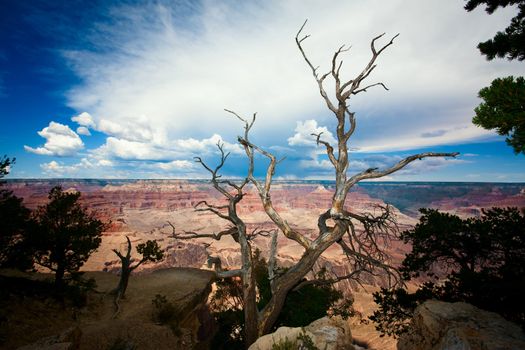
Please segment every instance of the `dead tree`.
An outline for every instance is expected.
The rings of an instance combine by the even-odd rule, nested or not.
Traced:
[[[117,301],[124,298],[127,287],[128,286],[129,278],[133,270],[134,270],[142,264],[148,261],[155,262],[162,260],[164,256],[157,242],[153,240],[148,240],[147,242],[139,244],[136,249],[138,253],[142,255],[142,259],[132,265],[133,260],[131,256],[132,245],[128,236],[126,236],[127,244],[127,249],[126,256],[114,248],[113,251],[121,260],[121,270],[119,283],[117,287],[113,292],[115,295],[115,300]]]
[[[414,161],[429,157],[456,157],[459,153],[421,153],[406,158],[386,169],[370,168],[349,177],[347,173],[349,164],[349,140],[356,128],[355,114],[349,108],[349,98],[377,86],[388,88],[381,82],[369,84],[364,83],[376,67],[376,60],[394,41],[397,35],[380,48],[376,48],[376,43],[384,34],[374,37],[371,42],[371,57],[362,71],[353,80],[341,80],[340,73],[342,65],[341,54],[349,50],[343,45],[333,54],[329,71],[321,75],[308,58],[303,48],[303,42],[310,36],[302,34],[306,21],[295,37],[296,44],[314,77],[323,100],[337,120],[336,136],[338,144],[332,145],[323,139],[321,134],[316,135],[317,144],[326,148],[326,153],[335,171],[335,188],[330,207],[318,217],[318,235],[312,239],[298,231],[274,209],[271,194],[271,188],[275,169],[279,161],[273,154],[250,142],[249,134],[255,122],[256,114],[249,121],[231,110],[225,110],[244,122],[244,135],[237,138],[245,151],[249,165],[246,177],[241,183],[222,179],[219,172],[225,163],[229,154],[225,152],[222,145],[218,145],[221,156],[219,163],[215,168],[209,166],[200,158],[195,158],[211,175],[211,182],[227,201],[225,205],[214,205],[204,201],[198,204],[197,211],[208,211],[228,222],[229,226],[221,232],[210,234],[192,232],[172,233],[176,239],[209,238],[217,240],[228,234],[240,245],[241,265],[239,269],[224,271],[216,258],[207,260],[215,263],[215,269],[218,277],[238,277],[242,279],[245,322],[245,338],[247,347],[259,337],[270,332],[282,308],[289,291],[299,286],[324,251],[334,244],[338,244],[346,256],[353,272],[345,276],[335,276],[334,282],[350,278],[358,281],[362,273],[376,274],[381,273],[396,281],[399,276],[396,270],[388,264],[388,258],[381,248],[395,232],[395,224],[390,207],[378,207],[375,215],[350,212],[344,205],[349,189],[360,181],[382,177],[394,173]],[[296,264],[280,275],[275,275],[273,269],[277,248],[276,235],[272,240],[269,260],[272,297],[262,310],[258,310],[256,303],[256,286],[252,269],[252,253],[251,240],[257,232],[247,232],[246,225],[237,213],[237,206],[244,196],[244,191],[248,184],[253,185],[258,193],[266,214],[285,237],[301,245],[304,251]],[[254,175],[254,159],[256,154],[263,155],[269,162],[264,180],[257,179]],[[331,99],[325,89],[325,81],[329,76],[335,83],[335,102]]]

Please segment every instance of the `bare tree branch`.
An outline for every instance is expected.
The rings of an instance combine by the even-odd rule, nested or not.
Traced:
[[[394,41],[400,34],[397,34],[386,44],[378,51],[375,47],[375,43],[377,40],[385,35],[385,33],[375,37],[371,42],[371,46],[372,56],[366,66],[360,74],[354,79],[344,84],[341,88],[341,92],[342,98],[346,100],[353,94],[358,93],[361,82],[367,78],[376,67],[375,62],[378,56],[387,48],[392,45]],[[345,92],[342,91],[348,87],[351,87]],[[360,90],[365,92],[366,90]]]
[[[323,86],[323,80],[331,73],[328,73],[319,78],[317,71],[318,68],[314,67],[306,55],[302,47],[301,43],[311,35],[306,35],[299,39],[299,37],[307,22],[307,19],[305,21],[296,35],[295,40],[298,47],[304,59],[307,63],[310,68],[315,79],[317,81],[320,93],[324,100],[327,106],[332,112],[337,113],[337,108],[333,105],[328,96]]]
[[[173,237],[180,239],[205,238],[218,240],[225,235],[230,235],[239,243],[241,258],[241,269],[229,271],[222,269],[220,258],[208,255],[208,264],[215,269],[217,276],[232,276],[241,278],[242,300],[245,318],[245,338],[248,347],[258,337],[271,331],[283,306],[289,291],[309,284],[334,283],[347,279],[358,280],[363,275],[386,278],[395,282],[399,281],[398,271],[390,265],[390,259],[383,249],[399,231],[390,206],[376,208],[370,213],[353,213],[346,209],[345,202],[350,188],[361,180],[382,177],[401,169],[413,161],[427,157],[456,157],[458,153],[423,153],[405,158],[393,166],[384,170],[371,168],[354,175],[348,179],[349,155],[349,140],[356,128],[356,119],[348,104],[350,97],[379,85],[388,91],[385,84],[381,82],[367,85],[363,83],[376,68],[376,61],[380,54],[392,45],[397,35],[380,48],[376,48],[376,43],[384,34],[377,36],[370,41],[371,57],[358,75],[350,80],[341,80],[342,54],[349,50],[343,45],[332,55],[330,71],[321,75],[306,54],[302,44],[310,36],[302,34],[307,22],[305,21],[295,36],[295,42],[303,58],[310,69],[315,80],[321,96],[329,110],[335,115],[337,122],[335,133],[337,144],[332,144],[322,139],[322,133],[315,134],[317,145],[323,145],[335,171],[335,188],[330,207],[319,215],[317,226],[319,230],[318,236],[313,240],[292,227],[275,209],[271,196],[271,186],[278,161],[273,154],[250,142],[249,134],[256,119],[255,113],[250,121],[231,110],[224,110],[244,123],[244,135],[238,137],[238,142],[244,149],[248,159],[248,173],[241,183],[221,179],[219,174],[229,155],[222,144],[218,144],[221,158],[216,168],[209,167],[200,157],[195,158],[211,175],[211,184],[228,200],[227,205],[214,205],[204,201],[198,203],[195,210],[209,212],[230,222],[230,226],[218,233],[175,232],[173,224]],[[276,275],[275,270],[277,251],[277,230],[271,233],[271,240],[268,273],[270,278],[272,296],[262,310],[257,309],[257,295],[253,264],[252,244],[255,237],[268,235],[269,231],[256,228],[249,233],[244,222],[237,214],[237,204],[244,198],[243,188],[249,183],[253,184],[258,193],[266,214],[287,239],[293,240],[305,248],[297,263],[281,274]],[[309,273],[324,251],[334,244],[340,245],[348,261],[349,274],[324,280],[318,279],[303,281],[304,277]],[[256,153],[269,160],[264,180],[257,179],[254,174]],[[333,94],[336,100],[332,101],[325,89],[324,82],[330,75],[335,83]]]
[[[277,253],[277,232],[275,229],[272,233],[272,237],[271,242],[269,255],[268,262],[268,273],[270,284],[272,291],[274,290],[275,285],[274,281],[275,277],[276,259]]]
[[[360,270],[355,270],[350,273],[346,275],[342,276],[336,276],[335,278],[329,279],[315,279],[305,280],[298,284],[293,290],[296,291],[300,290],[300,289],[309,285],[325,285],[334,284],[344,280],[353,279],[355,279],[364,271]]]
[[[313,133],[310,135],[315,136],[316,136],[316,141],[317,145],[321,144],[325,145],[327,152],[327,154],[332,164],[335,166],[337,165],[337,160],[334,155],[333,150],[334,152],[334,148],[326,141],[324,141],[320,139],[322,134],[322,132],[318,134]]]
[[[389,90],[383,83],[379,82],[379,83],[372,84],[367,86],[363,88],[358,89],[353,92],[354,95],[359,93],[362,92],[366,92],[368,88],[375,87],[373,86],[378,86],[378,85],[383,87],[384,89],[388,91]]]
[[[178,240],[187,240],[201,238],[210,238],[218,241],[224,236],[231,235],[236,241],[238,236],[237,228],[233,226],[228,227],[228,228],[218,233],[211,233],[209,234],[190,231],[184,231],[181,233],[176,233],[175,227],[172,223],[168,221],[168,224],[171,226],[172,230],[171,236]]]
[[[452,157],[454,158],[460,154],[456,152],[450,153],[438,153],[428,152],[426,153],[422,153],[410,156],[400,161],[393,166],[385,170],[381,171],[374,169],[369,169],[359,173],[353,176],[347,181],[346,186],[348,189],[360,181],[366,179],[378,178],[386,176],[399,170],[403,168],[407,165],[416,160],[420,160],[424,158],[431,157]]]
[[[258,191],[260,197],[265,211],[269,218],[273,221],[286,237],[295,241],[301,245],[306,249],[310,248],[311,240],[290,227],[287,221],[283,219],[279,213],[275,209],[272,202],[270,193],[271,185],[277,162],[276,157],[272,154],[249,142],[247,139],[239,138],[239,142],[244,146],[246,153],[250,160],[250,163],[253,163],[254,151],[257,151],[270,160],[267,170],[264,185],[263,185],[250,173],[250,180],[255,186]]]
[[[252,240],[257,237],[269,237],[276,231],[274,230],[267,230],[256,227],[249,235],[248,233],[247,238],[249,241]]]

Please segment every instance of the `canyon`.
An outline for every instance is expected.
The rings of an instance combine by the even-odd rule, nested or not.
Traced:
[[[83,270],[117,272],[121,263],[112,249],[125,249],[125,236],[129,237],[134,245],[150,239],[157,240],[166,253],[166,259],[159,263],[141,265],[142,271],[168,267],[183,267],[206,268],[207,253],[221,258],[224,267],[233,268],[240,266],[240,258],[237,244],[229,237],[224,237],[219,241],[208,239],[178,240],[172,237],[173,228],[179,233],[187,231],[203,233],[215,233],[226,227],[226,222],[209,212],[197,212],[194,208],[201,200],[220,205],[222,198],[206,180],[102,180],[96,179],[46,180],[21,180],[8,180],[6,187],[23,199],[26,206],[33,209],[46,203],[49,190],[56,185],[61,185],[64,190],[81,191],[82,204],[106,221],[111,222],[110,228],[103,234],[102,244],[83,267]],[[392,206],[400,231],[408,229],[417,223],[418,208],[429,207],[463,216],[480,215],[482,209],[497,206],[525,207],[525,184],[489,183],[429,183],[367,182],[355,186],[349,194],[346,202],[347,209],[359,213],[373,213],[387,203]],[[290,182],[276,182],[272,188],[272,198],[277,210],[300,232],[310,237],[317,235],[317,217],[329,207],[334,183],[327,181],[294,181]],[[249,230],[261,229],[270,230],[275,228],[264,212],[255,188],[248,187],[245,195],[239,206],[239,214],[245,221]],[[319,261],[317,268],[326,267],[328,271],[339,275],[349,273],[344,254],[339,247],[328,248]],[[282,266],[289,266],[300,257],[303,249],[280,234],[278,240],[278,263]],[[394,240],[385,248],[391,256],[391,263],[398,265],[409,248],[398,240]],[[268,255],[270,239],[266,237],[256,237],[253,244],[262,251],[263,257]],[[363,282],[374,285],[382,285],[384,281],[374,279]],[[354,287],[346,281],[339,286],[345,290]],[[206,252],[205,245],[211,244]]]
[[[224,268],[237,268],[240,264],[239,246],[230,236],[224,237],[219,241],[208,239],[177,240],[172,235],[174,229],[178,233],[189,231],[203,233],[216,233],[226,227],[226,222],[210,212],[197,212],[194,207],[202,201],[221,205],[222,198],[206,180],[105,180],[93,179],[47,180],[20,180],[7,180],[5,187],[24,199],[24,204],[32,210],[48,202],[48,190],[57,185],[68,191],[81,191],[81,204],[111,225],[103,234],[101,245],[81,269],[104,279],[113,278],[105,288],[110,288],[114,285],[120,268],[120,260],[112,249],[126,249],[125,236],[129,237],[134,246],[148,240],[156,240],[165,252],[165,259],[157,263],[147,263],[140,266],[137,272],[147,279],[157,270],[161,272],[170,267],[208,269],[206,262],[207,254],[220,257]],[[347,209],[357,213],[377,213],[378,207],[390,204],[400,231],[412,228],[418,221],[418,208],[429,207],[464,217],[481,215],[483,209],[494,206],[525,208],[525,184],[487,183],[426,183],[370,182],[356,185],[349,194],[346,203]],[[275,207],[294,228],[303,234],[313,238],[317,235],[317,217],[328,208],[332,197],[333,183],[326,181],[295,181],[291,182],[276,182],[272,187],[272,197]],[[384,276],[364,276],[360,285],[349,281],[340,281],[337,286],[345,295],[354,299],[354,308],[362,317],[366,317],[377,307],[373,301],[371,293],[388,284]],[[270,230],[275,228],[264,212],[259,198],[254,188],[248,187],[239,207],[239,213],[250,231],[257,229]],[[372,324],[363,324],[359,316],[348,320],[354,339],[365,340],[372,349],[395,349],[397,341],[393,338],[380,336]],[[351,272],[345,257],[339,246],[333,246],[323,253],[314,269],[326,268],[328,272],[337,275],[344,275]],[[278,265],[285,267],[293,264],[303,253],[302,247],[279,234],[277,257]],[[395,266],[400,264],[410,247],[397,239],[382,248],[390,255],[390,263]],[[251,243],[261,251],[263,257],[268,257],[270,237],[257,237]],[[143,278],[135,278],[130,281],[131,295],[135,289],[142,291],[147,287]],[[151,297],[148,293],[148,299],[144,302],[149,305]],[[137,296],[130,295],[135,302]]]

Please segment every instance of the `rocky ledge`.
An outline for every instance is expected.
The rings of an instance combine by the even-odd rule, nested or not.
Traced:
[[[498,314],[479,309],[469,304],[460,302],[454,303],[449,303],[432,300],[428,300],[416,309],[412,323],[411,331],[400,338],[397,346],[399,350],[506,350],[525,349],[525,335],[520,327],[506,320]]]
[[[350,329],[347,322],[338,317],[331,318],[325,317],[311,323],[311,324],[305,327],[280,327],[273,333],[261,337],[253,344],[249,348],[249,350],[270,350],[279,345],[285,349],[285,343],[298,345],[301,344],[304,346],[305,338],[310,340],[316,348],[327,350],[354,350],[355,348],[352,344],[352,338]]]

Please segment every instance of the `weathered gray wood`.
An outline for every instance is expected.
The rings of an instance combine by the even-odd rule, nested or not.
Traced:
[[[414,161],[429,157],[456,157],[459,153],[422,153],[411,156],[384,170],[368,169],[347,178],[349,164],[348,143],[356,128],[356,119],[348,104],[350,97],[376,86],[389,90],[382,82],[361,86],[375,68],[377,59],[394,41],[398,34],[380,48],[376,49],[376,43],[384,34],[374,37],[371,42],[371,57],[361,72],[354,78],[347,81],[340,80],[340,72],[343,62],[339,57],[349,49],[342,45],[332,56],[330,71],[320,76],[301,45],[310,36],[301,34],[306,24],[306,20],[295,37],[296,45],[312,73],[317,84],[321,97],[337,121],[336,133],[337,145],[332,145],[322,139],[322,134],[315,134],[317,143],[324,146],[335,171],[335,189],[330,208],[320,215],[318,221],[319,235],[313,240],[294,229],[276,210],[271,199],[271,187],[276,167],[279,162],[273,154],[252,143],[248,135],[256,119],[256,114],[249,120],[230,110],[226,110],[244,123],[244,135],[237,138],[248,158],[248,169],[246,177],[238,184],[231,181],[220,180],[219,172],[225,163],[229,154],[224,153],[222,144],[217,144],[221,154],[219,165],[213,169],[203,162],[201,158],[195,158],[211,175],[211,182],[216,190],[228,200],[228,205],[216,206],[201,201],[197,206],[197,210],[208,211],[229,222],[231,226],[221,232],[210,234],[191,232],[176,233],[173,227],[173,236],[178,239],[207,238],[218,240],[225,235],[231,235],[240,246],[242,265],[240,269],[226,272],[220,266],[220,262],[213,256],[213,262],[218,276],[240,276],[242,280],[245,321],[245,331],[246,347],[253,343],[256,338],[270,332],[282,308],[289,290],[321,281],[301,281],[313,268],[320,255],[333,244],[338,244],[346,255],[354,268],[352,272],[344,276],[337,276],[324,282],[335,283],[344,279],[359,279],[359,275],[364,272],[375,273],[378,269],[397,282],[398,272],[388,264],[388,258],[378,243],[379,239],[386,241],[396,232],[397,226],[389,207],[378,207],[380,214],[376,216],[347,212],[345,208],[346,197],[352,186],[365,179],[379,178],[394,173]],[[277,245],[277,236],[273,234],[269,262],[272,296],[267,305],[261,311],[256,308],[256,287],[252,267],[252,252],[250,240],[257,232],[248,233],[244,222],[237,214],[237,204],[242,200],[244,187],[250,183],[256,188],[266,214],[286,238],[295,241],[303,247],[304,251],[297,263],[280,276],[274,274]],[[258,180],[254,175],[254,158],[257,153],[270,160],[264,180]],[[331,100],[325,89],[325,80],[330,75],[335,82],[334,91],[335,101]],[[363,225],[363,230],[356,230],[355,224]],[[327,225],[330,219],[332,226]]]

